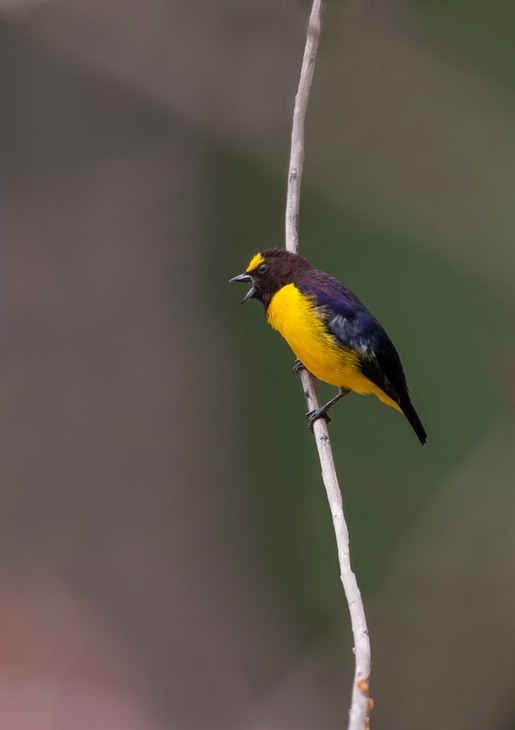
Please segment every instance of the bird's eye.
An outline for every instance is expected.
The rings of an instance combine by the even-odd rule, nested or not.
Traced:
[[[262,274],[266,273],[266,272],[268,269],[268,265],[265,263],[261,263],[258,267],[258,272]]]

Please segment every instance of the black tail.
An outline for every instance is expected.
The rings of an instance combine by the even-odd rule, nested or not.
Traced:
[[[427,435],[425,430],[410,400],[407,400],[400,404],[402,410],[416,434],[420,441],[422,445],[426,443]]]

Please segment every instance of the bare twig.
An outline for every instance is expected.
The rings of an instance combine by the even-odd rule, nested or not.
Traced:
[[[322,471],[322,475],[331,511],[336,539],[342,582],[348,604],[355,647],[355,673],[349,717],[348,730],[363,730],[368,727],[371,704],[368,688],[371,665],[370,644],[364,608],[359,588],[351,567],[349,549],[349,535],[343,511],[342,498],[335,467],[326,420],[321,418],[314,422],[314,433]],[[297,253],[299,244],[298,227],[301,182],[304,156],[304,124],[321,29],[321,18],[324,5],[323,0],[314,0],[310,17],[300,78],[294,106],[286,211],[286,249]],[[313,410],[321,406],[313,377],[307,370],[301,370],[300,374],[308,409]]]

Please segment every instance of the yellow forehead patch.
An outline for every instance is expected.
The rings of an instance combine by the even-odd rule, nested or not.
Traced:
[[[262,263],[263,263],[265,259],[261,253],[257,253],[251,260],[247,268],[245,273],[249,273],[255,269]]]

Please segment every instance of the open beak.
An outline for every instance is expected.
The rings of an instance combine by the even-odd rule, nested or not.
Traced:
[[[244,273],[230,279],[228,283],[239,282],[252,282],[252,278],[248,273]],[[245,303],[254,296],[256,290],[252,284],[251,289],[247,293],[240,303],[241,304]]]

